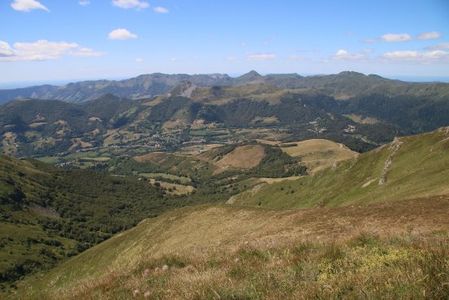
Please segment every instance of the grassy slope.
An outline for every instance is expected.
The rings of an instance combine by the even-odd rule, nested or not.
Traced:
[[[404,137],[393,143],[367,153],[360,155],[357,159],[341,163],[335,168],[325,170],[310,177],[305,177],[293,182],[286,182],[274,184],[261,188],[257,193],[251,194],[246,193],[240,199],[234,200],[236,204],[251,205],[257,205],[274,208],[298,208],[320,206],[336,206],[366,203],[444,194],[449,194],[449,157],[448,153],[449,145],[449,131],[444,128],[434,132],[416,136]],[[378,184],[382,177],[386,180],[384,184]]]
[[[291,142],[287,144],[281,145],[281,149],[292,157],[299,157],[303,163],[307,166],[309,173],[314,173],[320,170],[333,166],[335,163],[350,159],[357,157],[358,153],[351,150],[342,144],[337,143],[329,140],[321,139],[312,139],[308,140],[295,142]]]
[[[229,169],[250,169],[255,167],[259,165],[262,160],[265,156],[265,150],[263,146],[259,145],[246,145],[244,146],[239,146],[230,152],[225,155],[219,160],[214,164],[219,168],[214,172],[217,174],[225,171]]]
[[[328,208],[282,211],[220,206],[206,206],[176,210],[154,219],[144,221],[134,228],[88,250],[44,275],[21,283],[17,294],[11,298],[42,299],[127,299],[133,295],[153,299],[275,299],[281,295],[288,299],[338,296],[342,297],[413,298],[434,294],[441,297],[449,288],[443,284],[448,279],[449,263],[444,243],[448,242],[449,221],[446,214],[449,208],[449,197],[436,197],[431,199],[420,199],[373,205],[366,207]]]
[[[116,233],[136,225],[142,219],[159,214],[167,209],[184,205],[172,197],[164,196],[160,190],[134,178],[114,177],[83,170],[65,171],[35,161],[19,160],[2,156],[0,160],[0,289],[6,287],[15,280],[35,271],[51,267],[60,261],[102,241]]]
[[[274,184],[261,190],[262,195],[267,195],[272,187],[276,187],[270,196],[272,200],[286,193],[289,185],[291,190],[302,187],[302,191],[288,192],[285,202],[266,203],[275,207],[328,205],[300,210],[277,210],[232,206],[200,206],[174,210],[155,218],[142,221],[139,225],[96,246],[71,259],[47,273],[21,282],[18,291],[9,297],[31,299],[130,298],[133,294],[137,297],[155,299],[275,299],[281,296],[286,299],[339,297],[348,298],[442,298],[449,293],[449,254],[446,246],[449,241],[448,157],[449,133],[445,128],[435,132],[419,136],[407,137],[337,167],[294,182]],[[298,193],[313,199],[306,202],[298,202]],[[385,184],[379,185],[379,178],[385,178]]]

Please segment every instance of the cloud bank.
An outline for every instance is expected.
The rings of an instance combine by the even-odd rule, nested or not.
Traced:
[[[18,42],[11,46],[10,44],[4,41],[0,41],[0,62],[29,61],[42,61],[59,59],[64,56],[98,57],[104,55],[104,53],[93,50],[89,48],[83,47],[76,43],[62,42],[53,42],[45,40],[38,40],[38,41],[29,43],[25,42]]]

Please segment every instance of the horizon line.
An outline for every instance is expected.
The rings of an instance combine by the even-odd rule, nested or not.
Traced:
[[[374,75],[391,80],[397,80],[414,83],[449,83],[449,76],[436,76],[430,75],[426,76],[410,75],[382,75],[374,73],[366,73],[352,70],[348,70],[335,73],[312,73],[284,72],[273,73],[271,72],[265,73],[267,72],[262,73],[254,70],[243,73],[239,72],[225,73],[219,73],[215,72],[207,73],[188,73],[184,72],[176,73],[169,73],[159,72],[143,73],[135,75],[123,76],[116,76],[100,78],[99,77],[93,78],[82,78],[46,80],[28,80],[20,81],[0,82],[0,90],[24,88],[30,87],[47,85],[62,86],[72,83],[76,83],[90,81],[100,81],[104,80],[111,81],[121,81],[139,77],[141,76],[157,74],[170,75],[187,75],[191,76],[200,75],[226,75],[232,78],[236,78],[252,72],[256,72],[262,76],[273,75],[280,75],[287,74],[298,75],[303,77],[324,76],[336,75],[347,72],[352,72],[362,74],[366,76]]]

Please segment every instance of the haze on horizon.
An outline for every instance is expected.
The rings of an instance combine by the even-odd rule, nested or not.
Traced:
[[[322,0],[311,3],[304,1],[225,1],[133,0],[70,0],[66,1],[46,0],[7,0],[0,3],[0,83],[0,88],[19,82],[65,82],[74,80],[124,78],[147,73],[226,73],[236,76],[254,69],[262,74],[273,73],[326,74],[349,70],[408,80],[442,80],[449,78],[449,2],[442,0],[420,1],[338,1]]]

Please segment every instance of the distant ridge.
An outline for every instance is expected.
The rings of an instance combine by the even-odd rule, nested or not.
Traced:
[[[253,70],[247,73],[235,78],[225,74],[197,74],[193,75],[183,74],[164,74],[160,73],[146,74],[123,80],[102,80],[73,82],[62,86],[48,85],[43,85],[14,89],[6,89],[0,90],[0,103],[18,99],[45,99],[60,100],[68,102],[84,102],[96,99],[106,94],[112,94],[130,99],[148,98],[168,93],[183,82],[190,82],[198,87],[231,86],[257,83],[271,85],[279,88],[298,89],[309,89],[318,90],[332,96],[343,99],[376,93],[392,95],[411,95],[445,97],[449,95],[449,83],[414,83],[388,79],[374,74],[367,75],[352,71],[345,71],[337,74],[309,76],[304,77],[294,73],[290,74],[274,74],[262,75]]]

